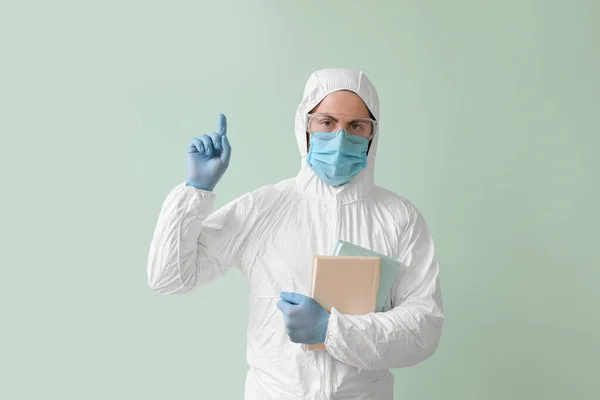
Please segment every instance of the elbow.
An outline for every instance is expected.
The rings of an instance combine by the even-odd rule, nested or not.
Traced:
[[[411,343],[404,341],[400,345],[398,342],[390,344],[382,353],[378,353],[375,357],[363,361],[359,368],[365,370],[400,369],[415,366],[429,359],[436,351],[439,343],[440,333],[436,329],[436,332],[429,332],[428,339],[422,338]]]
[[[149,279],[148,282],[148,286],[152,291],[160,293],[165,294],[165,292],[164,287],[160,285],[156,282]]]
[[[410,367],[415,366],[431,358],[436,351],[438,346],[439,341],[428,345],[412,349],[412,351],[400,350],[394,360],[387,365],[387,368],[392,369],[397,369],[406,368]]]
[[[147,274],[147,283],[149,288],[153,291],[164,295],[171,294],[176,294],[189,292],[194,286],[187,285],[179,278],[178,274],[167,274],[161,273],[155,269],[149,268]]]
[[[177,294],[181,294],[186,293],[192,290],[194,288],[181,284],[171,284],[159,281],[148,279],[148,285],[151,290],[159,293],[165,295]]]
[[[164,291],[164,285],[162,277],[160,270],[156,264],[152,261],[154,260],[149,260],[147,267],[146,276],[147,283],[149,288],[153,291],[160,293]]]
[[[153,242],[152,249],[149,255],[146,266],[146,281],[148,286],[151,290],[156,292],[163,293],[165,288],[164,281],[165,269],[165,265],[161,265],[160,261],[160,254],[157,253]]]
[[[178,259],[170,252],[162,252],[152,251],[148,258],[146,270],[146,278],[148,287],[153,291],[162,294],[171,294],[184,293],[190,291],[195,285],[195,276],[193,269],[183,267]],[[187,274],[181,274],[182,269],[188,272]]]
[[[405,368],[415,366],[427,360],[433,356],[436,351],[438,347],[439,342],[435,342],[430,344],[427,346],[420,348],[398,363],[399,364],[391,368]]]
[[[148,272],[147,277],[147,282],[148,286],[152,291],[157,292],[163,294],[168,294],[168,290],[166,285],[161,281],[159,276],[156,276]]]
[[[430,322],[430,326],[425,329],[420,337],[416,338],[412,346],[406,347],[400,351],[396,360],[389,368],[404,368],[414,366],[427,360],[435,354],[440,343],[443,323],[443,316],[440,315]]]

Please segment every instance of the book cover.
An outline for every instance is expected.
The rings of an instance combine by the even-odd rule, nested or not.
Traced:
[[[344,314],[351,315],[363,315],[376,310],[376,300],[380,279],[380,258],[367,256],[314,256],[312,264],[310,296],[316,300],[324,309],[330,312],[332,307]],[[325,350],[324,344],[306,345],[307,350]]]
[[[381,259],[379,288],[377,293],[376,308],[376,312],[382,312],[385,306],[392,286],[394,282],[401,270],[401,264],[398,260],[363,247],[341,240],[339,240],[334,250],[333,255],[336,256],[361,256],[378,257]]]

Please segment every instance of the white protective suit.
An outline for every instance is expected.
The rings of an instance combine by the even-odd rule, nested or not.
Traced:
[[[183,293],[223,275],[233,267],[239,268],[249,282],[247,345],[247,360],[250,367],[246,380],[245,400],[367,399],[388,400],[393,398],[393,376],[389,369],[415,365],[433,354],[439,342],[443,319],[442,304],[434,244],[422,215],[408,200],[374,184],[374,168],[379,132],[375,135],[369,151],[367,167],[348,183],[340,187],[330,187],[323,183],[306,163],[307,149],[305,117],[326,95],[339,90],[351,90],[361,97],[375,118],[379,120],[378,96],[373,85],[362,72],[346,69],[328,69],[315,72],[310,77],[296,115],[295,134],[302,159],[299,173],[296,177],[249,192],[214,212],[215,194],[181,184],[174,188],[164,202],[151,245],[147,270],[149,286],[163,294]],[[399,259],[406,267],[392,287],[385,312],[356,316],[344,315],[332,308],[326,340],[327,353],[306,351],[303,345],[292,343],[285,332],[283,315],[276,307],[281,290],[309,295],[311,256],[331,254],[339,238]]]

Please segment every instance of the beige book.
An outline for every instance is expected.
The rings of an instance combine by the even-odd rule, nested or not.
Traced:
[[[362,315],[376,311],[376,300],[379,286],[380,274],[380,258],[363,256],[314,256],[312,264],[310,296],[316,300],[326,310],[330,312],[332,307],[343,314],[354,315]],[[326,349],[324,344],[308,344],[305,349],[322,351]]]

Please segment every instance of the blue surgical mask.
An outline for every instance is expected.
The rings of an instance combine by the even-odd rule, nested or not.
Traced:
[[[348,135],[342,130],[337,133],[331,132],[315,132],[310,135],[310,147],[307,159],[308,164],[319,178],[325,183],[331,186],[339,186],[348,182],[356,176],[367,164],[367,152],[369,140],[363,137],[354,135]]]

